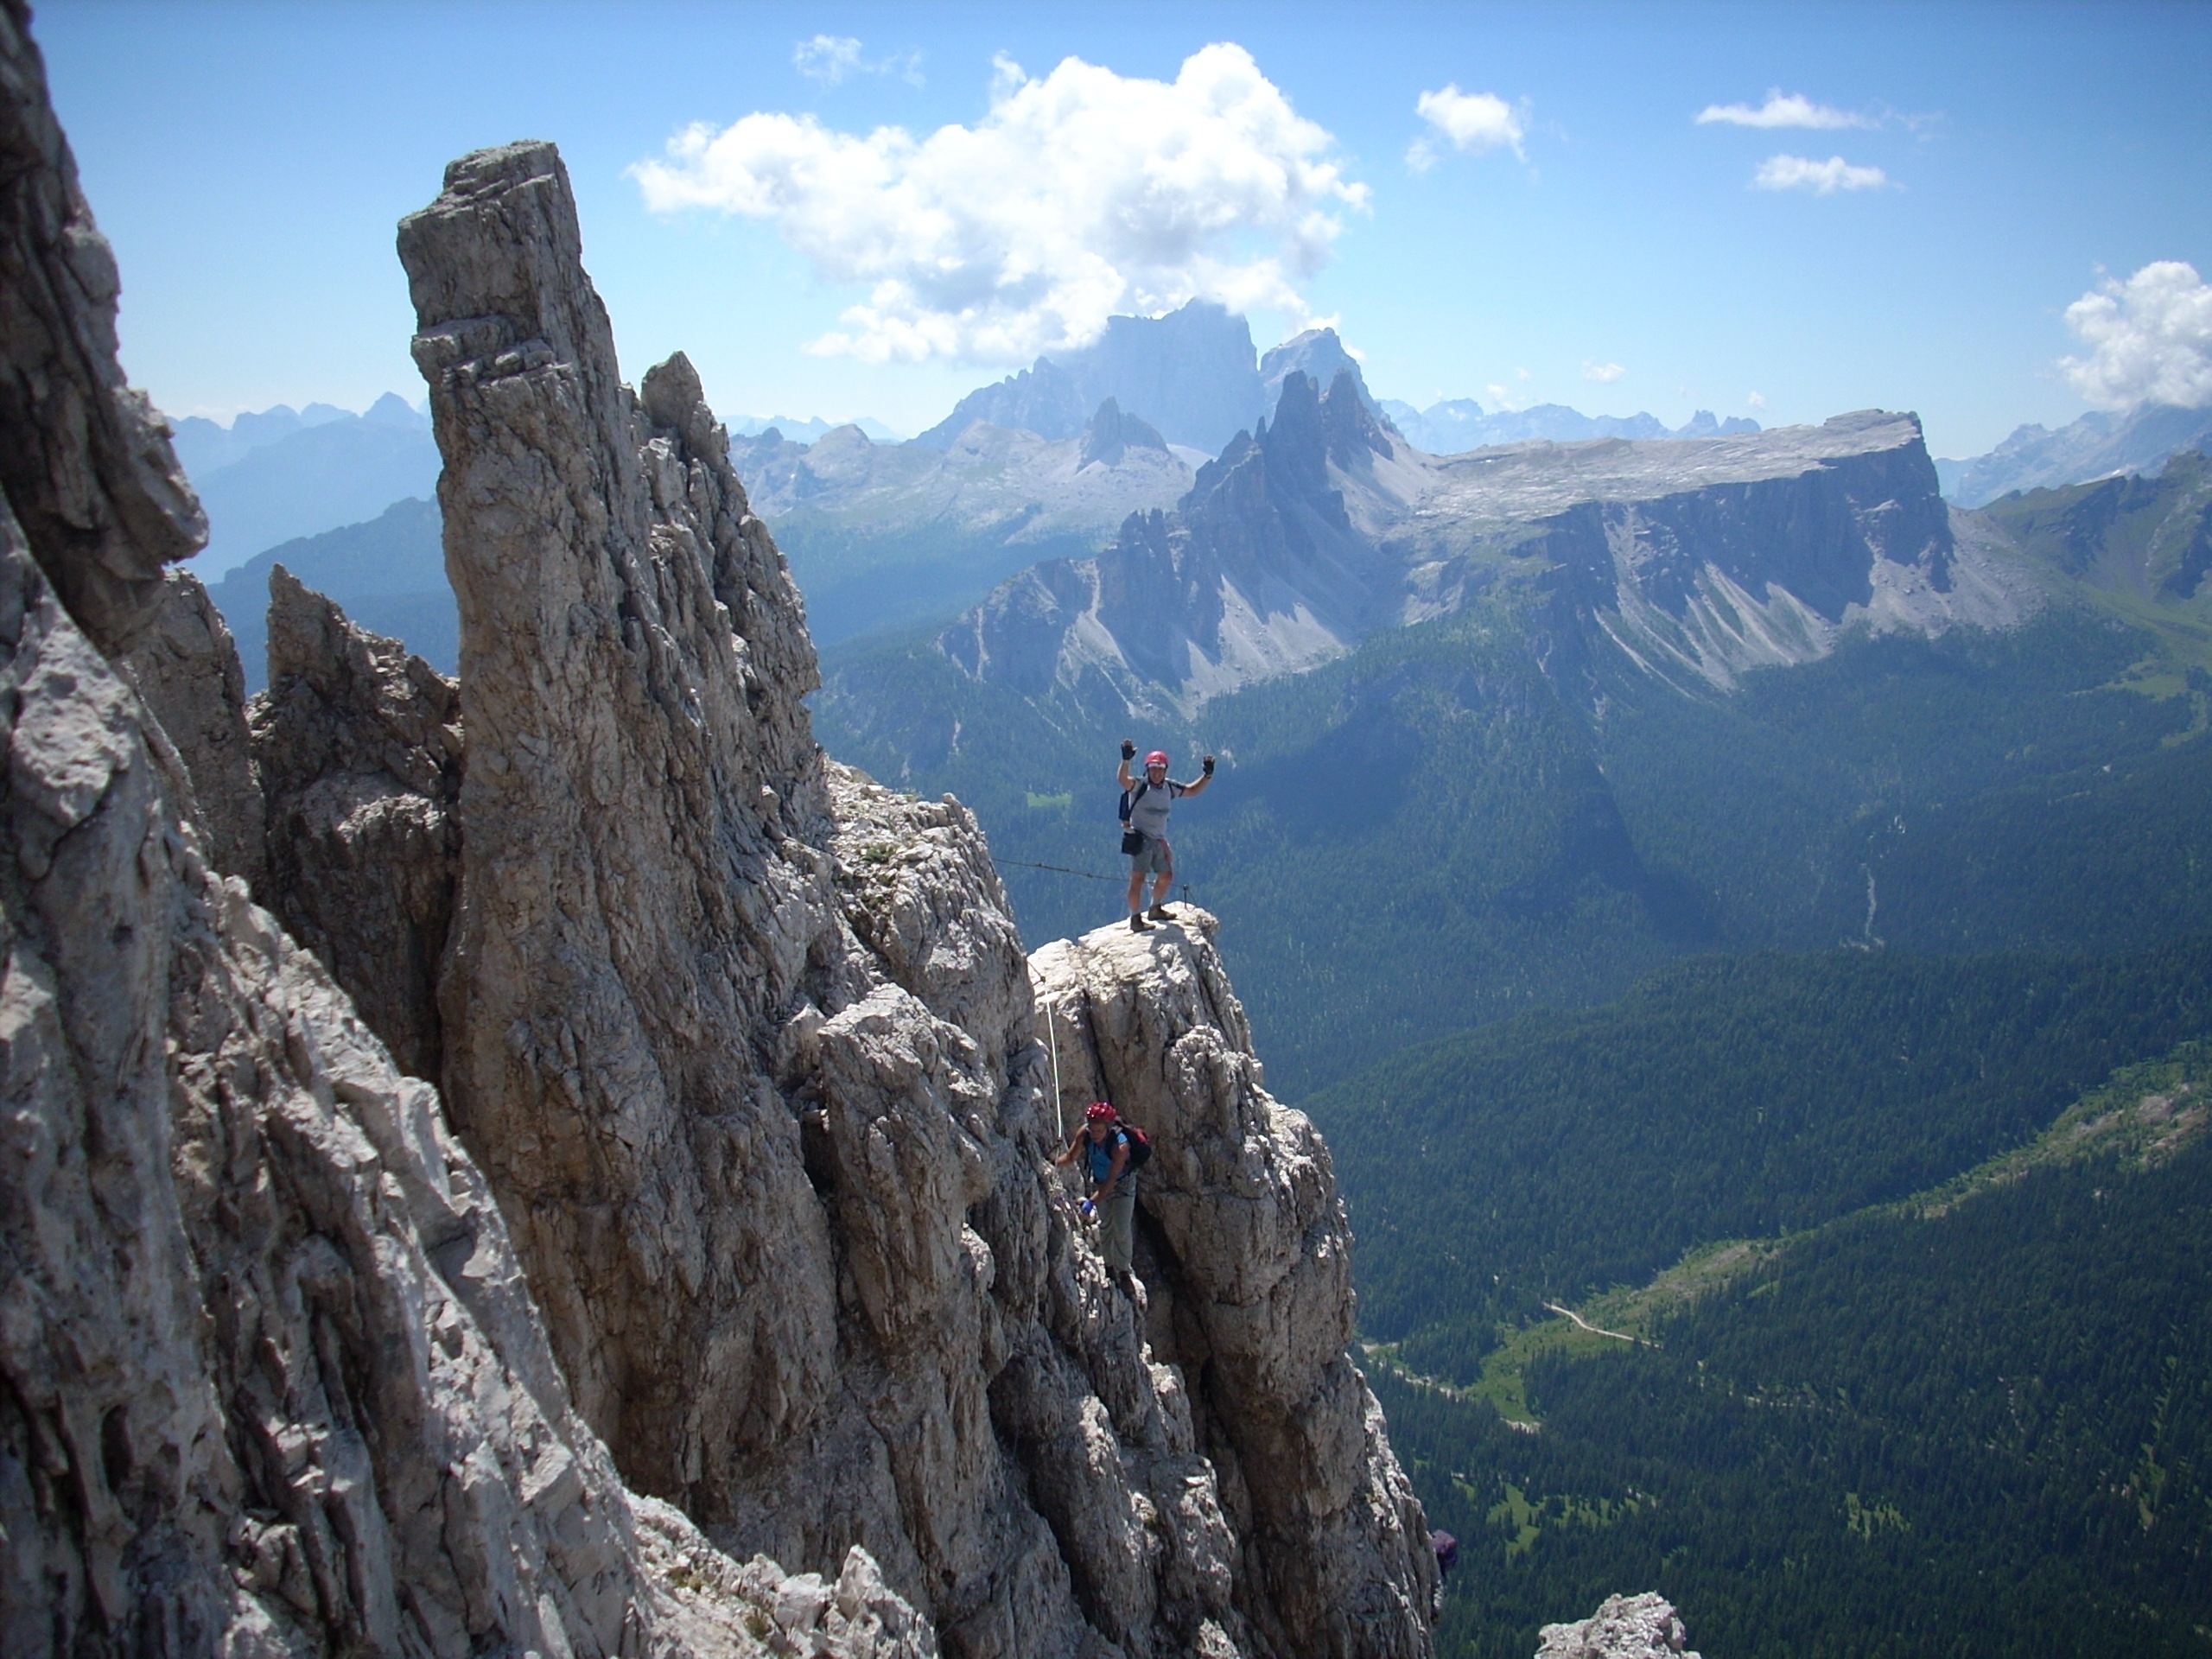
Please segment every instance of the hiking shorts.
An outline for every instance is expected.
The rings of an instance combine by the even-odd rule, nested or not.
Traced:
[[[1097,1208],[1100,1220],[1100,1250],[1109,1270],[1131,1271],[1135,1194],[1118,1188]]]
[[[1145,835],[1141,850],[1131,855],[1132,873],[1140,875],[1149,874],[1173,874],[1172,850],[1165,840]]]

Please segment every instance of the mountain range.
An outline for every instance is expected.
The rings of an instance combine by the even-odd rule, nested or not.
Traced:
[[[861,416],[849,422],[832,422],[819,416],[800,418],[780,415],[771,416],[743,416],[732,418],[726,423],[734,436],[754,436],[773,428],[795,442],[810,443],[846,425],[856,427],[876,443],[898,443],[905,441],[905,435],[872,417]]]
[[[1131,514],[1113,545],[1089,557],[1039,563],[937,636],[932,648],[971,681],[1005,688],[1033,702],[1094,717],[1192,718],[1210,697],[1328,660],[1376,631],[1451,614],[1493,590],[1526,588],[1555,618],[1592,619],[1624,652],[1657,675],[1726,687],[1755,667],[1813,660],[1853,626],[1937,633],[1960,621],[2002,626],[2032,607],[2020,583],[1985,558],[1980,540],[1955,535],[1913,418],[1870,412],[1800,428],[1700,440],[1529,442],[1440,459],[1415,448],[1375,417],[1348,370],[1323,393],[1300,372],[1287,378],[1274,415],[1202,468],[1173,513]]]
[[[226,428],[200,416],[172,423],[179,454],[207,513],[210,537],[196,567],[210,582],[279,543],[373,518],[397,500],[433,493],[440,466],[427,416],[389,392],[359,416],[319,404],[297,415],[286,405],[238,416]]]
[[[2091,411],[2053,432],[2039,425],[2022,425],[1989,454],[1967,461],[1938,460],[1936,463],[1947,497],[1967,507],[1980,507],[2013,492],[2062,486],[2126,474],[2152,472],[2170,456],[2185,451],[2212,452],[2212,410],[2150,404],[2124,414]]]
[[[1479,404],[1471,399],[1441,400],[1423,410],[1397,400],[1385,399],[1377,406],[1398,433],[1416,447],[1437,455],[1454,454],[1480,448],[1541,440],[1564,442],[1609,437],[1643,440],[1714,437],[1759,431],[1760,423],[1745,417],[1716,418],[1711,411],[1700,410],[1680,428],[1669,429],[1648,412],[1625,417],[1585,416],[1567,406],[1551,404],[1485,414]]]

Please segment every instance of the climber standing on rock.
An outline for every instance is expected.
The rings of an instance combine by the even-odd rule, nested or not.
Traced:
[[[1173,850],[1166,834],[1170,807],[1176,797],[1198,795],[1208,787],[1215,772],[1216,758],[1209,753],[1203,758],[1200,779],[1189,783],[1174,782],[1167,778],[1168,756],[1158,750],[1147,755],[1141,778],[1132,776],[1130,763],[1136,753],[1133,740],[1122,740],[1117,777],[1122,790],[1123,850],[1132,860],[1127,898],[1130,930],[1140,932],[1148,931],[1149,922],[1177,919],[1164,902],[1173,878]],[[1147,874],[1154,877],[1153,901],[1148,913],[1143,910],[1143,886]]]
[[[1101,1223],[1100,1249],[1109,1269],[1124,1292],[1130,1290],[1131,1256],[1141,1141],[1136,1132],[1123,1124],[1112,1104],[1096,1101],[1087,1108],[1084,1124],[1054,1161],[1063,1167],[1083,1156],[1090,1190],[1081,1208],[1086,1217],[1095,1214]]]

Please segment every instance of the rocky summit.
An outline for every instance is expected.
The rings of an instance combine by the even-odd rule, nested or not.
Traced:
[[[963,807],[895,795],[821,755],[804,710],[815,660],[795,590],[682,356],[623,384],[558,154],[535,143],[466,156],[399,235],[443,469],[438,492],[461,622],[457,683],[275,572],[270,690],[245,709],[228,635],[163,568],[204,534],[163,433],[113,360],[113,267],[77,189],[19,0],[3,0],[7,112],[6,510],[0,512],[0,650],[11,783],[0,810],[7,1157],[1,1181],[0,1644],[10,1655],[652,1655],[1389,1656],[1427,1655],[1436,1574],[1425,1524],[1345,1346],[1352,1316],[1346,1224],[1319,1137],[1268,1096],[1205,918],[1024,958],[984,840]],[[1155,1127],[1136,1281],[1112,1283],[1052,1154],[1082,1095],[1108,1090]],[[83,417],[34,435],[41,408]]]

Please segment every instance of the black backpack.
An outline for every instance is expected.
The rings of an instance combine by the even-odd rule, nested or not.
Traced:
[[[1131,823],[1133,805],[1150,787],[1149,779],[1141,779],[1131,789],[1122,791],[1119,805],[1119,817],[1122,831],[1121,851],[1125,855],[1134,855],[1144,851],[1144,837],[1142,832],[1135,830]]]
[[[1116,1127],[1125,1133],[1128,1149],[1125,1169],[1133,1173],[1148,1162],[1153,1152],[1152,1144],[1146,1132],[1117,1114],[1116,1120]]]

